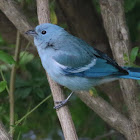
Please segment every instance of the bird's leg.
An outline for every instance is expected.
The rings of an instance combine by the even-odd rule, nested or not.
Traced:
[[[65,105],[68,101],[72,95],[73,93],[72,91],[70,94],[65,100],[61,101],[56,101],[55,103],[59,105],[54,106],[54,109],[58,109]]]

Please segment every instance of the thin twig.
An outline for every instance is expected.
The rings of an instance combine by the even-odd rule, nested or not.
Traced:
[[[10,82],[10,92],[9,96],[10,106],[10,134],[12,138],[13,136],[13,132],[14,118],[14,95],[15,85],[16,71],[16,65],[13,65],[11,73]],[[16,45],[14,58],[16,63],[17,63],[19,58],[20,44],[20,33],[18,30],[17,33]]]
[[[32,42],[28,42],[28,44],[27,44],[21,57],[19,58],[22,59],[26,53],[26,51],[30,45],[31,43]]]
[[[44,99],[36,106],[26,114],[19,120],[15,122],[16,127],[17,126],[25,119],[34,111],[41,105],[51,97],[51,95],[48,96]]]
[[[20,137],[22,133],[22,130],[20,130],[17,137],[17,140],[20,140]],[[31,107],[32,102],[31,104],[30,102],[28,109],[27,108],[27,113],[30,111]],[[23,122],[22,125],[22,127],[25,123],[27,119],[27,117],[26,117]],[[15,123],[16,125],[16,122]],[[15,127],[14,126],[14,128],[15,128]]]

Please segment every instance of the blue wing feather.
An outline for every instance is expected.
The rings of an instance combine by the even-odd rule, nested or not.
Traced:
[[[118,69],[110,64],[108,64],[106,60],[101,59],[97,59],[96,64],[88,69],[81,72],[75,72],[79,70],[77,69],[81,69],[79,68],[76,69],[71,67],[66,67],[68,68],[62,69],[62,70],[65,75],[74,76],[86,77],[90,78],[97,77],[101,77],[113,75],[122,75]],[[124,73],[123,74],[124,76]]]
[[[61,44],[61,46],[62,54],[61,52],[57,55],[56,55],[52,58],[58,63],[64,67],[61,67],[61,70],[64,75],[74,76],[91,77],[100,77],[112,75],[128,75],[128,71],[118,65],[117,63],[105,54],[98,50],[94,49],[90,46],[84,41],[78,38],[71,36],[70,36],[66,38],[67,43],[67,47],[62,47],[63,44]],[[91,64],[93,60],[96,60],[96,64],[90,65],[90,62]],[[72,49],[73,48],[75,49]]]

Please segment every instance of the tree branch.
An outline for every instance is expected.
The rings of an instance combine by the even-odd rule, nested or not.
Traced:
[[[65,139],[68,140],[78,140],[78,138],[76,132],[75,127],[72,120],[70,112],[67,106],[65,106],[61,107],[59,110],[55,110],[58,112],[57,113],[60,123],[61,124]],[[52,81],[50,77],[48,77],[48,78],[50,85],[50,86],[52,93],[54,101],[54,102],[57,101],[61,101],[65,99],[62,88],[59,86],[61,85],[59,85],[53,81]]]
[[[125,18],[123,8],[123,1],[121,0],[117,1],[107,0],[100,0],[101,11],[103,19],[106,32],[108,36],[111,48],[114,56],[119,65],[124,65],[129,62],[129,53],[131,48],[130,47],[130,43],[128,30],[125,22]],[[122,79],[121,81],[120,79],[121,90],[123,91],[123,95],[126,105],[127,105],[130,116],[130,117],[135,123],[139,123],[140,121],[140,105],[138,101],[137,92],[137,88],[136,84],[134,80],[126,80]],[[127,56],[128,60],[128,62],[125,61],[125,56]]]
[[[91,96],[88,92],[84,92],[82,91],[80,92],[76,92],[76,93],[83,102],[94,111],[105,121],[111,126],[117,130],[121,133],[123,134],[127,133],[128,130],[129,120],[124,116],[115,110],[110,104],[100,97],[99,96],[97,97]]]
[[[2,123],[1,121],[0,124],[0,139],[3,140],[12,140],[12,139],[6,131],[3,124]]]
[[[14,131],[13,133],[14,128],[13,130],[14,120],[14,97],[15,85],[16,71],[16,65],[14,64],[11,71],[10,84],[9,95],[10,109],[10,134],[12,138],[13,136]],[[17,36],[16,43],[15,54],[14,58],[16,63],[18,63],[19,58],[20,46],[20,34],[18,30],[17,32]]]
[[[120,65],[124,65],[129,62],[130,44],[129,34],[128,31],[127,26],[125,22],[125,17],[123,5],[123,0],[100,0],[100,4],[102,17],[103,19],[104,25],[109,41],[113,54],[116,60]],[[138,94],[136,82],[133,80],[127,80],[121,79],[123,80],[120,80],[121,89],[123,93],[123,97],[126,105],[128,109],[130,120],[131,118],[133,125],[127,130],[129,130],[126,136],[128,139],[133,140],[131,139],[138,140],[140,136],[140,131],[139,127],[140,123],[140,104],[138,100]],[[128,61],[125,61],[126,56],[128,59]],[[132,131],[133,129],[133,133]]]
[[[63,107],[58,110],[57,109],[57,114],[63,131],[65,139],[68,140],[78,140],[78,139],[75,128],[70,112],[67,106],[65,106]],[[37,0],[37,7],[38,19],[40,24],[42,23],[46,23],[50,22],[50,16],[49,5],[48,0]],[[59,85],[52,80],[51,79],[46,73],[49,82],[53,97],[54,101],[55,104],[56,101],[60,101],[64,100],[63,90],[61,89],[60,85]]]
[[[8,18],[15,26],[25,38],[33,43],[33,41],[32,37],[28,37],[30,36],[27,37],[25,34],[25,30],[26,31],[30,29],[32,29],[33,25],[32,27],[31,23],[28,22],[26,17],[22,14],[20,9],[13,0],[0,0],[0,8],[1,10]]]

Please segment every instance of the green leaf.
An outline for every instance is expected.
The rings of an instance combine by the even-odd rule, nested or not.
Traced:
[[[131,63],[134,63],[138,54],[139,48],[140,47],[134,47],[131,51],[130,55],[130,59]]]
[[[5,81],[1,81],[0,84],[0,92],[4,91],[7,85],[7,82]]]
[[[13,57],[6,53],[2,51],[0,51],[0,60],[6,63],[11,64],[15,64],[15,59],[14,61]]]
[[[97,90],[93,87],[89,90],[90,95],[96,97],[98,96],[98,94]]]
[[[20,53],[20,59],[19,64],[21,65],[25,65],[31,61],[32,59],[33,61],[34,55],[29,53],[25,51],[24,51]]]
[[[127,54],[125,53],[124,52],[123,58],[125,62],[125,66],[126,65],[130,64],[127,62],[129,62],[129,58]]]

